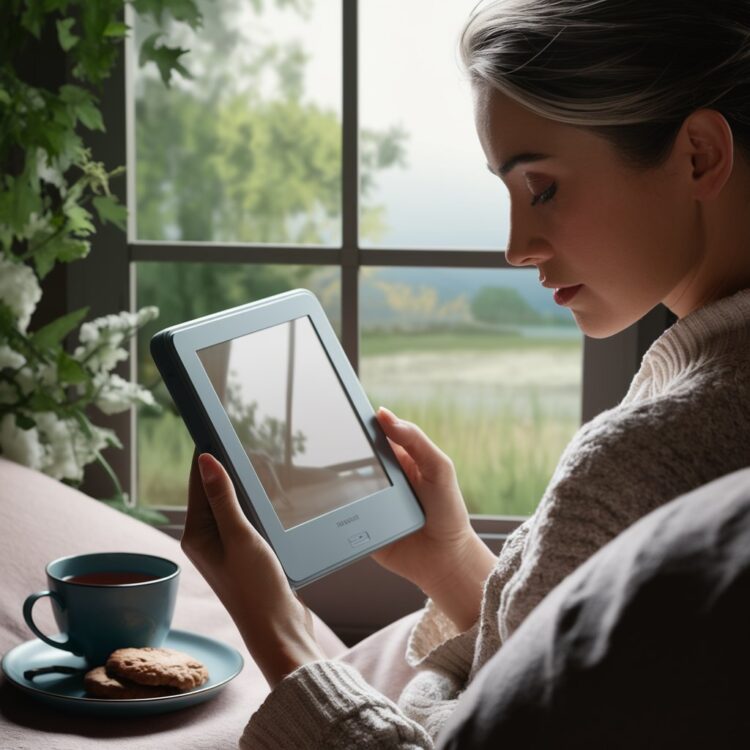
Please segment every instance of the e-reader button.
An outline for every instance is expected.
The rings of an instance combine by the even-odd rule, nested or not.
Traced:
[[[363,531],[351,536],[348,540],[353,547],[362,545],[363,544],[370,540],[370,536],[368,532]]]

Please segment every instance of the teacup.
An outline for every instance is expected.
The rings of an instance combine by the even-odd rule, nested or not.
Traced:
[[[26,622],[35,635],[49,645],[84,657],[91,666],[102,665],[112,651],[124,647],[161,646],[169,632],[176,599],[180,568],[176,563],[161,557],[135,553],[112,552],[77,555],[56,559],[46,566],[48,589],[29,595],[22,606]],[[50,596],[54,616],[61,633],[68,637],[63,641],[55,640],[42,633],[33,621],[32,610],[36,600]]]

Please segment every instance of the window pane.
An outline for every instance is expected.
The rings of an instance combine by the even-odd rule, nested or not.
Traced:
[[[314,292],[323,305],[336,332],[340,335],[340,272],[338,268],[309,266],[229,264],[171,263],[137,263],[137,306],[154,305],[160,307],[160,316],[139,332],[137,361],[139,381],[150,387],[161,407],[160,412],[144,406],[138,412],[137,435],[138,500],[141,504],[153,506],[184,506],[186,501],[188,472],[194,448],[191,438],[178,414],[150,356],[148,343],[152,335],[162,328],[298,287],[305,287]]]
[[[194,33],[181,24],[171,26],[167,41],[189,51],[180,61],[195,75],[192,80],[176,76],[168,90],[162,83],[153,64],[134,71],[135,120],[136,234],[138,239],[270,243],[338,244],[340,236],[341,170],[341,0],[246,2],[239,0],[197,0],[203,15],[203,27]],[[155,29],[139,21],[134,32],[137,48]]]
[[[362,327],[360,377],[373,406],[385,405],[403,418],[417,423],[454,461],[465,500],[472,513],[526,515],[534,510],[565,446],[580,423],[582,336],[568,313],[556,306],[548,291],[540,287],[534,270],[369,268],[363,270],[360,314]]]
[[[502,248],[507,244],[509,208],[507,192],[500,181],[489,173],[473,126],[473,113],[470,85],[460,68],[457,48],[460,31],[477,0],[360,0],[360,125],[360,144],[363,175],[361,218],[363,244],[391,247],[419,247]],[[371,164],[380,164],[385,171],[371,185],[366,170]]]

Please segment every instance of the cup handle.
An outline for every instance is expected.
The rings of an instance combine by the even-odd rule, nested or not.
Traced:
[[[41,632],[34,622],[32,615],[32,610],[37,600],[45,596],[49,596],[57,601],[58,605],[62,608],[63,604],[58,594],[53,591],[42,591],[31,594],[27,597],[23,606],[23,616],[28,626],[37,637],[49,645],[62,650],[73,651],[69,638],[63,642],[53,640]]]

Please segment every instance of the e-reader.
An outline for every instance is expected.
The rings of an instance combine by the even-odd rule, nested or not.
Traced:
[[[199,451],[212,453],[230,473],[244,514],[273,548],[293,588],[299,588],[423,527],[424,512],[376,419],[370,403],[317,298],[309,290],[298,289],[164,329],[151,338],[151,354]]]

